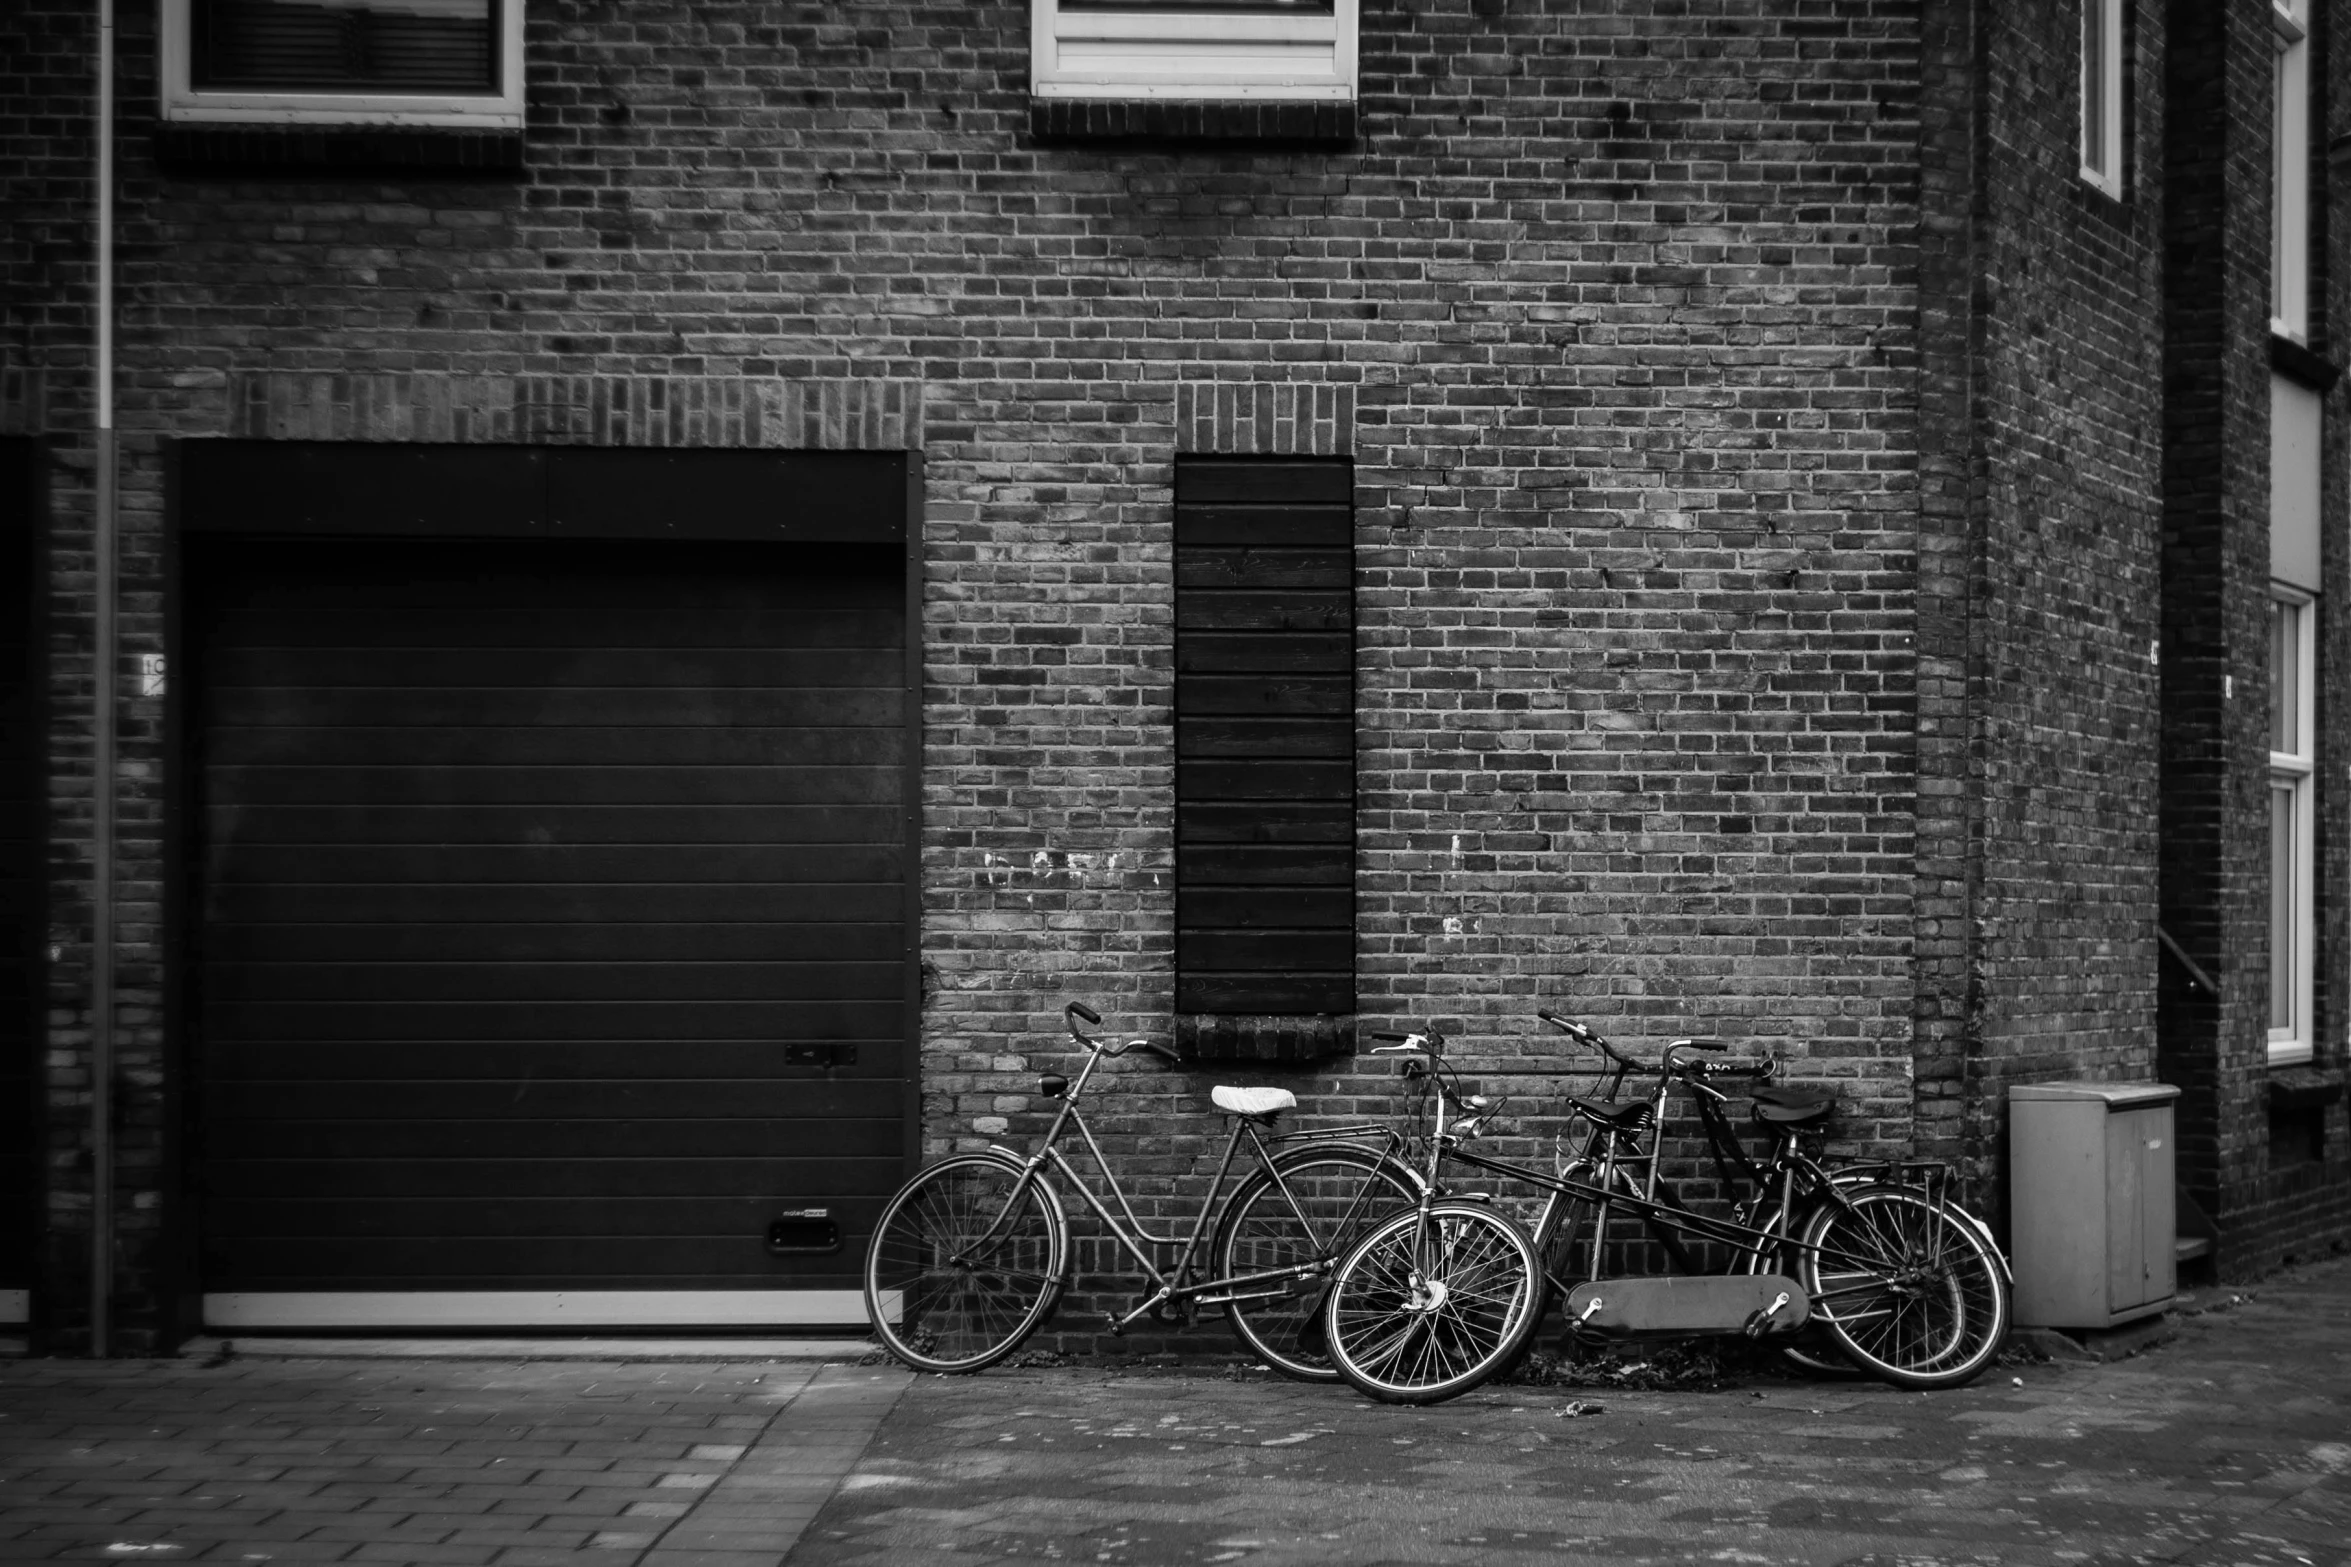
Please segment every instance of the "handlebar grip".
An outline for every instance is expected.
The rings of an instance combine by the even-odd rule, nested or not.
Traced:
[[[1411,1039],[1412,1035],[1404,1032],[1374,1031],[1367,1036],[1375,1040],[1387,1042],[1405,1042]]]
[[[1729,1047],[1722,1040],[1711,1038],[1692,1038],[1680,1042],[1691,1048],[1718,1053],[1724,1051]]]
[[[1103,1020],[1100,1015],[1082,1002],[1073,1001],[1065,1007],[1065,1017],[1072,1016],[1079,1018],[1091,1026],[1099,1026]]]
[[[1175,1051],[1167,1047],[1151,1041],[1140,1041],[1144,1048],[1154,1054],[1159,1056],[1171,1064],[1181,1067],[1187,1065],[1183,1057]]]

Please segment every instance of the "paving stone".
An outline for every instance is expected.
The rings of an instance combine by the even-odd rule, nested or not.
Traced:
[[[617,1567],[751,1559],[773,1567],[909,1379],[897,1371],[809,1365],[560,1362],[543,1365],[301,1358],[254,1362],[0,1363],[0,1562],[74,1560],[301,1563],[335,1561]],[[799,1398],[821,1384],[826,1395],[808,1407],[823,1429],[799,1432]],[[728,1477],[740,1471],[753,1488],[729,1491]]]

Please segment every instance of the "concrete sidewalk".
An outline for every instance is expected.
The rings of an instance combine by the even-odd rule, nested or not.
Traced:
[[[1303,1387],[1266,1378],[1014,1371],[915,1382],[793,1555],[794,1567],[1002,1562],[1299,1564],[1688,1563],[2109,1567],[2123,1563],[2319,1567],[2351,1562],[2351,1265],[2338,1263],[2261,1285],[2250,1300],[2185,1321],[2170,1341],[2124,1361],[2004,1365],[1967,1390],[1919,1395],[1864,1382],[1804,1382],[1765,1375],[1714,1393],[1500,1387],[1426,1410],[1374,1406],[1347,1390]]]
[[[776,1567],[910,1380],[897,1369],[768,1361],[726,1363],[234,1358],[220,1362],[0,1362],[0,1562],[78,1561],[485,1564],[501,1567]]]

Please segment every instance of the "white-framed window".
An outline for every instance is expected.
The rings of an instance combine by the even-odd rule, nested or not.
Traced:
[[[1354,101],[1356,90],[1358,0],[1032,0],[1032,92],[1037,97],[1090,99],[1241,99],[1282,102]]]
[[[2300,342],[2306,338],[2308,319],[2309,263],[2309,164],[2310,66],[2309,17],[2313,0],[2273,0],[2274,91],[2272,227],[2272,331]]]
[[[517,130],[523,125],[522,48],[523,0],[159,0],[161,106],[165,119],[177,122],[388,125]]]
[[[2106,194],[2119,199],[2123,193],[2123,118],[2124,0],[2080,0],[2082,21],[2080,100],[2080,177]]]
[[[2271,822],[2270,883],[2270,961],[2268,1055],[2272,1064],[2310,1060],[2315,1036],[2312,1019],[2315,904],[2315,601],[2298,590],[2275,584],[2270,603],[2269,743]]]

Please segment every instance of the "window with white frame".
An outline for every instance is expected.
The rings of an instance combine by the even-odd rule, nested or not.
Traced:
[[[2270,876],[2270,956],[2269,1059],[2276,1064],[2310,1059],[2313,1048],[2314,873],[2315,869],[2314,601],[2298,591],[2278,586],[2271,596],[2269,718],[2271,829]]]
[[[2083,179],[2106,194],[2119,199],[2123,193],[2123,56],[2124,0],[2081,0],[2082,40],[2080,95],[2080,174]]]
[[[160,86],[164,118],[178,122],[388,125],[518,130],[523,122],[521,51],[523,0],[160,0]]]
[[[2272,222],[2272,331],[2300,342],[2306,338],[2308,320],[2309,264],[2309,154],[2310,76],[2309,13],[2314,0],[2273,0],[2274,94]]]
[[[1032,93],[1043,98],[1133,100],[1150,98],[1351,103],[1355,97],[1358,0],[1032,0]]]

